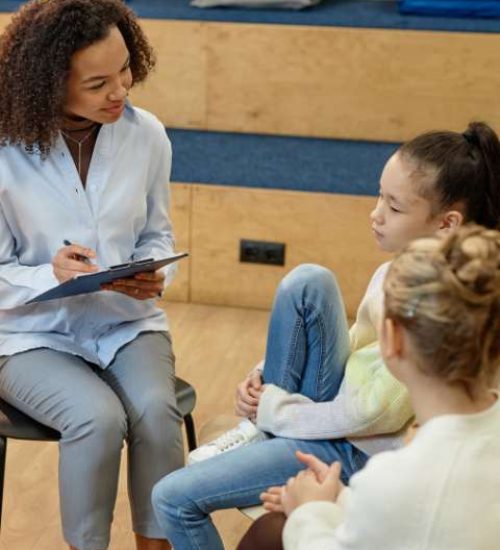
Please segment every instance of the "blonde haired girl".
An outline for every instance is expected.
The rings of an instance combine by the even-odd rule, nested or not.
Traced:
[[[329,467],[310,457],[320,481],[311,469],[302,472],[281,489],[281,501],[288,518],[284,531],[284,550],[345,549],[383,548],[387,550],[416,549],[488,550],[497,547],[500,534],[500,482],[497,473],[500,456],[500,405],[495,387],[500,363],[500,232],[467,225],[444,239],[430,238],[414,241],[393,261],[384,283],[385,307],[381,343],[384,359],[392,374],[408,387],[419,428],[412,442],[401,450],[381,453],[369,461],[366,468],[352,477],[348,489],[339,482],[339,463]]]

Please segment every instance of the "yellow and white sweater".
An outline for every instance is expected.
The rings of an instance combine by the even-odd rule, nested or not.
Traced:
[[[312,440],[346,438],[367,454],[372,455],[380,451],[398,448],[402,445],[402,436],[408,422],[413,416],[408,391],[388,370],[382,359],[378,339],[378,332],[383,312],[383,281],[390,263],[385,263],[377,269],[371,280],[358,310],[356,320],[350,331],[351,353],[346,365],[344,378],[338,393],[332,401],[317,403],[300,394],[291,394],[272,384],[268,384],[260,399],[257,417],[257,425],[260,429],[282,437]]]

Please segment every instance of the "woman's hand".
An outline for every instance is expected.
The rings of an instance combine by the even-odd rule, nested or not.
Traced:
[[[52,261],[53,271],[55,276],[61,284],[75,277],[76,275],[84,273],[93,273],[98,271],[99,267],[95,264],[91,264],[90,260],[96,257],[95,251],[91,249],[74,244],[60,248]]]
[[[341,468],[339,462],[334,462],[328,469],[326,476],[322,482],[318,481],[315,474],[312,470],[303,470],[295,477],[290,479],[285,486],[281,488],[281,504],[286,515],[288,516],[299,506],[308,502],[315,501],[336,501],[342,487],[340,480],[340,472]]]
[[[264,387],[262,383],[261,372],[259,371],[254,371],[242,382],[237,386],[235,404],[235,412],[237,416],[246,417],[255,420],[260,397],[263,391]]]
[[[138,273],[133,277],[115,280],[100,287],[104,290],[110,290],[122,293],[132,298],[139,300],[144,300],[161,297],[164,287],[165,274],[160,270],[153,272],[146,272]]]

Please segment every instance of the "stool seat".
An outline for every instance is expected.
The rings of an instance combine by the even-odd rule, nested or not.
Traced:
[[[178,377],[176,377],[176,395],[178,408],[184,420],[188,446],[189,451],[196,449],[197,445],[195,428],[193,419],[191,413],[194,409],[196,402],[196,393],[193,387],[189,383]]]
[[[36,421],[23,413],[6,402],[0,399],[0,435],[7,438],[27,440],[56,441],[60,439],[60,434],[59,432]],[[182,379],[176,377],[176,394],[178,407],[183,419],[192,412],[196,403],[196,394],[193,387]]]
[[[196,403],[196,394],[193,387],[181,378],[176,377],[176,386],[175,391],[177,400],[177,404],[180,412],[183,418],[184,418],[193,411]]]
[[[0,435],[6,438],[29,440],[56,441],[60,439],[60,433],[34,420],[30,417],[26,415],[4,401],[0,400]]]

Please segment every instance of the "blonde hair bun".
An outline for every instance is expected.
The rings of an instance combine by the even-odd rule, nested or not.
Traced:
[[[456,278],[455,284],[462,298],[477,304],[486,303],[498,297],[500,290],[500,232],[491,230],[486,230],[478,226],[468,226],[454,235],[443,244],[443,254],[449,257],[450,269]]]
[[[425,370],[450,382],[458,381],[469,382],[481,380],[492,383],[500,366],[500,232],[474,225],[468,225],[460,228],[443,239],[437,237],[420,239],[413,242],[395,258],[390,268],[384,285],[386,316],[395,320],[406,328],[426,366]]]

